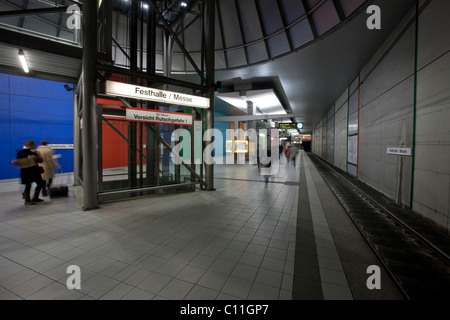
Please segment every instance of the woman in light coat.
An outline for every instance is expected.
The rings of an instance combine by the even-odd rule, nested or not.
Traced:
[[[49,147],[46,141],[42,141],[40,145],[37,150],[43,159],[43,162],[38,165],[43,167],[44,171],[42,174],[42,178],[44,181],[42,192],[43,196],[48,196],[48,188],[50,188],[53,179],[55,175],[55,169],[57,165],[54,160],[53,154],[53,150]]]

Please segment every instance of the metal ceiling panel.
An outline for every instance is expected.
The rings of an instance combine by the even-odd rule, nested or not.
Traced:
[[[272,0],[256,0],[259,4],[262,9],[261,12],[262,21],[266,35],[270,35],[274,33],[284,29],[284,27],[279,8],[276,1]]]
[[[201,47],[201,37],[199,37],[199,35],[201,31],[200,19],[196,19],[183,34],[184,36],[184,41],[186,49],[190,52],[194,52],[198,51]],[[196,17],[192,17],[192,19],[189,19],[182,24],[187,25],[188,25],[191,20],[195,18]]]
[[[241,66],[247,64],[244,48],[240,48],[236,49],[230,50],[226,52],[226,56],[228,61],[228,66],[231,68]]]
[[[332,1],[333,0],[328,0],[316,10],[313,14],[313,19],[315,23],[319,36],[320,36],[339,24],[340,20]]]
[[[215,50],[220,50],[224,49],[224,40],[222,36],[222,31],[223,31],[220,23],[221,21],[219,16],[219,12],[217,6],[216,9],[216,15],[215,19],[216,23],[215,32]]]
[[[240,9],[241,17],[243,28],[243,32],[245,36],[247,43],[251,43],[252,42],[263,38],[263,35],[259,19],[254,1],[240,1],[238,0],[238,4]]]
[[[290,28],[289,31],[293,44],[294,48],[298,48],[313,40],[314,40],[314,36],[312,32],[311,28],[307,19],[304,19]]]
[[[23,28],[31,30],[36,31],[44,35],[57,36],[57,28],[32,16],[26,16],[24,20]]]
[[[8,25],[17,26],[19,25],[21,18],[16,16],[12,17],[8,17],[0,18],[0,23],[3,23]]]
[[[285,31],[280,34],[275,36],[268,39],[267,42],[268,45],[271,53],[271,56],[274,57],[278,56],[290,51],[290,49],[287,37]]]
[[[226,0],[217,0],[217,8],[221,16],[224,37],[224,41],[227,48],[238,46],[243,44],[243,40],[241,35],[241,31],[239,25],[239,21],[237,16],[237,12],[234,1]]]
[[[247,47],[247,50],[249,58],[249,64],[254,64],[268,59],[268,57],[266,49],[264,42],[258,42],[254,44]]]
[[[19,49],[15,47],[0,44],[0,72],[8,73],[26,76],[30,76],[44,79],[55,80],[70,82],[75,82],[78,77],[79,77],[81,65],[81,60],[34,50],[24,49],[25,56],[30,70],[30,74],[26,74],[23,70],[18,58]]]
[[[227,67],[226,64],[225,57],[225,53],[219,51],[218,53],[216,50],[215,57],[215,69],[220,70],[220,69],[224,69]]]
[[[364,0],[339,0],[339,1],[344,12],[346,17],[347,17],[353,12],[361,6],[364,2]]]
[[[186,67],[186,62],[183,54],[174,54],[172,57],[172,71],[176,72],[185,71],[187,66]]]
[[[283,14],[285,15],[287,23],[291,24],[295,21],[301,17],[305,16],[306,12],[301,1],[295,0],[281,0],[282,5],[283,9]]]
[[[310,10],[311,9],[315,7],[317,5],[322,1],[324,0],[307,0]]]
[[[191,54],[191,56],[194,61],[197,65],[199,68],[201,65],[201,54]],[[189,72],[194,72],[195,70],[193,66],[192,66],[188,60],[189,59],[185,59],[185,63],[186,67]]]

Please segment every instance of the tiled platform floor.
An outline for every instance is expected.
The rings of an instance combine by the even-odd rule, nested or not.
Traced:
[[[260,300],[289,300],[293,298],[294,277],[299,255],[295,248],[299,237],[297,219],[299,192],[300,160],[307,164],[302,182],[314,187],[307,156],[302,153],[295,168],[283,161],[278,174],[267,185],[253,165],[220,165],[215,167],[215,192],[202,191],[102,205],[99,210],[85,212],[81,210],[81,189],[70,187],[70,198],[51,200],[47,197],[44,204],[25,207],[20,194],[22,189],[17,180],[0,182],[0,299],[153,299],[192,300],[237,299]],[[309,197],[319,264],[319,282],[323,299],[352,299],[352,295],[326,220],[316,188],[310,188]],[[78,265],[81,270],[81,290],[69,290],[65,284],[69,276],[66,272],[69,265]]]

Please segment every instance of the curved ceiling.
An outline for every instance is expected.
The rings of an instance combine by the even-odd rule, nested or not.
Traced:
[[[216,0],[216,70],[223,70],[257,64],[274,59],[300,49],[323,36],[357,12],[369,0]],[[187,50],[199,65],[201,58],[201,26],[200,7],[203,1],[197,0],[156,1],[164,16],[178,33]],[[48,14],[1,17],[0,23],[22,29],[40,33],[53,37],[69,40],[73,40],[73,31],[66,27],[67,12],[46,13]],[[62,0],[0,0],[0,11],[22,10],[68,6],[75,4],[80,4],[84,1]],[[131,0],[112,0],[116,22],[113,35],[123,49],[128,47],[127,38],[128,20],[126,16],[129,10]],[[174,43],[172,67],[173,72],[191,72],[195,70],[190,64],[179,47]],[[163,67],[164,41],[163,28],[159,28],[157,34],[157,69],[162,71]],[[117,65],[127,65],[127,60],[119,48],[115,48],[114,59]],[[141,1],[139,8],[145,17],[149,7],[146,1]]]
[[[271,77],[279,79],[293,114],[303,115],[298,121],[304,122],[305,127],[303,132],[310,133],[348,87],[355,80],[359,73],[380,48],[393,31],[401,22],[414,6],[416,0],[377,0],[373,2],[382,9],[382,30],[370,30],[365,26],[369,16],[364,11],[330,34],[322,41],[317,41],[299,51],[272,61],[253,66],[244,67],[233,70],[223,70],[216,72],[216,81],[250,82],[255,81],[262,77]]]
[[[364,66],[414,5],[417,0],[216,0],[216,81],[229,82],[236,78],[243,79],[272,78],[279,82],[288,105],[282,107],[290,113],[304,115],[305,132],[311,131]],[[200,13],[201,0],[156,0],[157,4],[176,32],[197,65],[201,65],[201,17]],[[66,25],[67,12],[55,12],[39,15],[0,16],[0,26],[41,33],[56,39],[73,40],[74,34]],[[128,66],[129,62],[123,51],[128,51],[128,14],[131,0],[113,0],[113,37],[121,47],[114,45],[113,58],[115,66]],[[0,12],[7,11],[69,6],[83,3],[79,0],[0,0]],[[172,61],[172,72],[193,79],[194,68],[174,43]],[[366,23],[368,16],[364,10],[370,4],[376,4],[382,9],[382,30],[367,30]],[[156,35],[157,51],[156,62],[158,71],[163,71],[164,41],[163,28],[159,28]],[[218,105],[218,110],[230,114],[236,111],[229,106]],[[140,9],[145,21],[145,11],[149,9],[145,1],[140,1]],[[53,65],[41,67],[51,69]],[[145,59],[142,68],[146,69]]]
[[[216,70],[229,69],[256,64],[271,60],[302,48],[321,37],[354,14],[361,6],[370,1],[364,0],[216,0],[216,35],[215,52]],[[183,35],[187,50],[194,56],[199,55],[201,50],[201,44],[195,36],[201,32],[200,20],[195,12],[197,5],[193,5],[191,9],[181,23],[181,28],[188,26]],[[187,62],[181,63],[183,58],[181,50],[174,46],[174,58],[173,71],[193,71]]]

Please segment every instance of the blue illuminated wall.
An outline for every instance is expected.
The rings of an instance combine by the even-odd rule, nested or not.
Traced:
[[[0,144],[2,152],[0,154],[0,179],[6,179],[19,177],[20,170],[10,164],[11,160],[16,158],[18,152],[24,145],[26,140],[34,140],[38,146],[39,141],[45,140],[52,144],[73,144],[73,93],[65,90],[62,83],[4,74],[0,74]],[[55,150],[55,153],[61,155],[59,162],[64,172],[73,172],[73,150]]]

